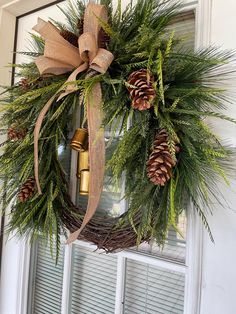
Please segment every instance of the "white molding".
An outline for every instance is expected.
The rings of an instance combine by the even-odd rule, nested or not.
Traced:
[[[23,242],[22,245],[22,249],[21,253],[22,253],[19,263],[19,267],[18,284],[18,294],[17,298],[18,310],[16,314],[27,314],[28,300],[28,291],[29,279],[30,265],[31,247],[27,242]]]
[[[152,256],[140,253],[141,252],[124,251],[116,254],[118,254],[120,256],[137,261],[142,263],[146,263],[153,266],[167,270],[173,271],[181,273],[186,274],[187,270],[186,266],[183,264],[162,259],[161,259],[156,256]]]
[[[203,229],[202,222],[199,216],[196,212],[192,205],[189,209],[188,218],[187,239],[187,243],[186,260],[186,264],[187,270],[185,280],[185,289],[184,312],[186,314],[196,314],[200,313],[201,293],[202,271],[202,260],[203,238]]]
[[[161,259],[157,256],[144,254],[140,252],[134,252],[130,250],[131,251],[123,251],[116,253],[112,253],[118,256],[116,257],[121,257],[130,259],[135,260],[142,263],[146,263],[156,267],[158,267],[170,270],[170,271],[174,271],[186,274],[187,269],[185,265],[180,263],[170,261],[163,259]],[[104,251],[102,250],[97,250],[97,246],[88,242],[78,240],[73,243],[77,245],[81,246],[90,250],[93,250],[99,253],[104,253]]]
[[[125,280],[126,262],[126,258],[120,255],[118,255],[117,262],[117,276],[116,291],[115,310],[115,314],[123,314],[124,308],[124,298]]]
[[[43,6],[48,5],[51,3],[55,2],[55,0],[1,0],[3,1],[0,0],[0,6],[4,9],[8,11],[8,12],[16,17],[31,11],[39,8]]]
[[[196,33],[195,46],[197,49],[200,48],[207,47],[210,45],[211,41],[211,29],[212,9],[212,0],[199,0],[199,1],[196,12]]]
[[[198,0],[194,1],[186,1],[182,2],[183,4],[183,6],[181,10],[182,12],[196,10],[196,9],[198,5]]]
[[[15,29],[16,17],[0,7],[0,36],[1,48],[0,69],[0,85],[6,86],[10,84],[11,82],[11,68],[8,68],[7,65],[12,62],[13,51],[14,41]],[[7,37],[6,34],[6,29],[7,31]]]
[[[71,270],[72,265],[71,261],[72,257],[72,246],[70,245],[71,246],[66,245],[65,248],[64,260],[63,277],[62,296],[61,310],[61,314],[69,314],[69,310],[70,292],[70,288]]]
[[[0,295],[0,314],[26,314],[27,308],[28,286],[29,279],[30,249],[29,245],[23,240],[19,240],[16,235],[11,235],[12,239],[4,242],[2,260],[2,267]]]
[[[188,269],[185,280],[185,295],[184,314],[200,314],[202,284],[202,271],[203,249],[203,236],[204,228],[201,220],[195,209],[190,205],[188,216],[187,244],[186,259],[186,265]],[[199,0],[195,10],[196,14],[195,25],[195,50],[210,46],[211,28],[212,0]]]

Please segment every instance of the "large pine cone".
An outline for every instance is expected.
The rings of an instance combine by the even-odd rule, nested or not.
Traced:
[[[136,71],[131,74],[128,79],[128,83],[130,86],[128,88],[132,102],[132,107],[139,110],[144,110],[148,109],[152,106],[152,102],[156,95],[155,89],[154,89],[153,85],[154,81],[154,77],[145,69],[141,69],[141,70]]]
[[[29,178],[22,186],[18,194],[18,199],[20,202],[24,202],[26,201],[33,196],[35,189],[35,179],[33,178]]]
[[[110,36],[101,28],[101,30],[100,30],[98,39],[99,43],[99,47],[102,48],[106,49],[108,44],[109,44],[110,40]]]
[[[84,18],[80,18],[79,20],[78,18],[77,27],[79,31],[79,35],[82,35],[83,33],[84,22]]]
[[[26,78],[21,78],[19,82],[19,85],[22,91],[25,92],[29,91],[30,87],[30,84],[28,79]]]
[[[7,132],[8,139],[12,141],[14,141],[24,139],[27,133],[27,130],[25,129],[20,128],[16,125],[18,124],[14,124],[10,126]]]
[[[147,173],[150,180],[150,181],[156,185],[160,185],[163,186],[168,182],[172,175],[172,169],[176,164],[176,162],[171,155],[168,144],[168,134],[165,129],[162,129],[157,135],[153,145],[153,150],[151,154],[147,163]],[[178,146],[176,146],[176,147],[176,152],[180,151]]]
[[[71,44],[76,47],[78,47],[78,36],[75,34],[65,29],[60,32],[61,36]]]

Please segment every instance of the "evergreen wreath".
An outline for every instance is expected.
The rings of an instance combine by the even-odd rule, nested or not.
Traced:
[[[2,144],[4,151],[0,158],[0,174],[4,183],[1,193],[4,210],[10,205],[12,209],[10,214],[9,231],[16,230],[20,235],[29,236],[33,239],[42,234],[53,244],[55,236],[59,248],[61,232],[74,231],[80,227],[86,210],[74,205],[68,192],[68,180],[58,155],[59,144],[67,143],[70,123],[80,104],[88,95],[93,85],[99,82],[102,87],[104,117],[103,126],[114,135],[109,142],[111,157],[107,162],[106,168],[111,174],[117,185],[125,172],[125,197],[129,203],[127,212],[117,218],[96,214],[87,225],[79,238],[95,243],[100,248],[110,252],[131,247],[155,237],[158,244],[163,244],[171,226],[177,230],[177,220],[182,211],[197,210],[212,240],[213,239],[206,217],[207,211],[212,212],[210,197],[218,199],[220,192],[217,187],[217,182],[222,179],[229,185],[227,175],[231,172],[233,152],[231,148],[224,145],[207,124],[205,118],[212,117],[236,123],[234,119],[221,113],[225,103],[230,102],[230,98],[221,87],[225,79],[230,78],[233,71],[225,66],[234,57],[231,52],[210,48],[193,52],[184,48],[180,39],[168,30],[168,26],[178,16],[181,6],[170,1],[148,0],[138,0],[136,5],[129,4],[123,14],[119,0],[117,10],[113,10],[112,0],[100,0],[100,4],[106,5],[109,15],[109,23],[100,22],[102,27],[101,38],[101,46],[105,47],[116,57],[106,73],[93,76],[80,73],[77,78],[77,90],[53,104],[44,119],[39,142],[39,171],[43,195],[39,195],[35,189],[33,132],[37,117],[45,104],[66,81],[70,73],[59,75],[40,75],[34,61],[26,64],[15,64],[21,79],[19,83],[5,89],[2,101],[2,133],[7,133],[7,140]],[[82,0],[75,3],[68,3],[67,9],[63,10],[68,22],[66,26],[53,20],[63,37],[76,47],[82,30],[84,13],[86,5]],[[33,33],[34,50],[25,54],[34,58],[44,54],[44,40]],[[86,107],[83,112],[86,122]]]

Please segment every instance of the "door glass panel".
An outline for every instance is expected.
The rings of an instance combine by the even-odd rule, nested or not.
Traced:
[[[47,21],[51,18],[51,19],[60,20],[61,22],[65,21],[65,17],[62,12],[58,9],[57,5],[53,5],[51,6],[46,8],[27,15],[20,18],[19,18],[18,22],[17,39],[17,44],[16,51],[21,52],[25,52],[29,50],[31,50],[31,37],[30,33],[33,33],[32,29],[37,23],[37,21],[38,17],[39,17]],[[28,56],[20,54],[16,54],[16,62],[17,64],[24,63],[32,61],[32,58]],[[64,7],[66,5],[66,1],[64,1],[60,3],[60,7]]]
[[[60,252],[58,262],[56,266],[55,259],[52,258],[51,252],[49,246],[45,247],[45,242],[41,238],[34,246],[32,249],[31,255],[29,288],[28,303],[28,314],[61,314],[61,297],[62,291],[64,256],[64,245],[60,247]]]
[[[167,238],[163,247],[161,247],[154,242],[156,241],[151,241],[151,243],[143,243],[137,248],[132,249],[142,253],[159,257],[165,259],[172,260],[176,262],[185,263],[186,247],[186,241],[187,223],[186,214],[183,212],[180,216],[177,225],[178,229],[181,233],[181,234],[177,232],[174,228],[170,228],[168,232]]]
[[[115,186],[110,172],[106,169],[104,180],[103,190],[98,208],[97,207],[96,215],[109,215],[115,217],[119,216],[125,208],[123,208],[122,195],[122,182],[117,186]],[[119,140],[119,137],[112,139],[112,143],[110,143],[110,132],[105,132],[106,156],[106,160],[110,159],[111,155],[113,152]],[[87,208],[88,196],[81,195],[79,191],[80,187],[80,180],[78,180],[77,199],[77,204],[85,208]],[[79,159],[79,154],[78,157]]]
[[[73,249],[71,284],[70,314],[114,314],[115,310],[116,281],[117,267],[117,259],[115,255],[109,254],[100,254],[84,248],[74,244]]]
[[[127,260],[126,267],[125,293],[124,304],[124,314],[182,314],[184,311],[184,294],[185,278],[184,274],[173,271],[167,270],[131,260]]]

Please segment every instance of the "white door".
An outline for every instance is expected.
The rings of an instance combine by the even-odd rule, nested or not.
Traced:
[[[200,243],[196,217],[188,217],[188,232],[186,228],[186,221],[183,216],[182,224],[187,236],[187,243],[178,238],[174,232],[171,233],[165,251],[161,253],[156,246],[151,247],[143,245],[140,249],[106,256],[93,252],[93,247],[78,241],[71,247],[62,248],[59,264],[56,268],[50,258],[50,253],[42,247],[40,242],[31,248],[21,240],[13,238],[4,245],[1,283],[0,314],[27,314],[88,313],[94,314],[101,313],[117,313],[136,314],[151,313],[172,314],[176,313],[197,314],[200,282],[198,269],[199,265],[194,258],[200,258],[198,244]],[[204,288],[206,292],[203,296],[202,314],[235,314],[231,311],[234,301],[231,296],[227,312],[219,311],[219,305],[222,310],[223,302],[218,299],[216,301],[217,307],[213,303],[218,294],[221,297],[225,295],[221,293],[211,294],[209,282],[215,287],[219,279],[220,284],[224,280],[216,273],[218,279],[214,280],[214,270],[220,264],[214,263],[214,267],[209,266],[213,256],[218,257],[219,252],[210,245],[206,237],[207,249],[211,251],[211,256],[205,255],[207,259],[204,274]],[[33,13],[28,14],[18,19],[17,44],[17,49],[23,52],[27,47],[27,34],[36,23],[37,17],[58,19],[62,22],[63,14],[54,5]],[[204,14],[197,5],[197,1],[190,1],[189,10],[198,10],[198,15],[199,22]],[[232,241],[233,237],[231,231],[228,236],[228,246],[234,247]],[[16,63],[25,61],[25,57],[17,56]],[[197,30],[197,42],[200,43],[200,26]],[[228,225],[234,231],[235,225],[229,220]],[[227,288],[231,287],[232,278],[228,278]],[[217,226],[215,231],[217,236],[221,226]],[[210,306],[214,306],[214,312],[209,310]],[[209,307],[208,298],[213,299]],[[191,28],[194,22],[186,26]],[[217,5],[214,12],[219,12]],[[12,5],[10,11],[15,12]],[[226,269],[224,274],[229,275]],[[218,39],[218,34],[213,38]],[[233,266],[229,262],[228,267]],[[233,290],[227,292],[233,294]],[[235,271],[233,275],[235,279]]]

